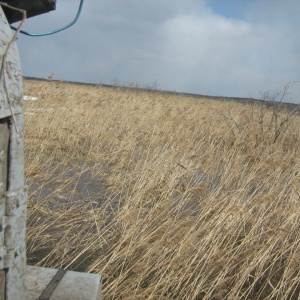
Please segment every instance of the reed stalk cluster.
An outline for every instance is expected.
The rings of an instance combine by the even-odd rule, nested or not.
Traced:
[[[300,121],[297,111],[275,110],[258,103],[242,103],[191,97],[160,92],[93,86],[86,86],[56,82],[25,80],[25,94],[38,97],[37,101],[25,102],[25,128],[26,176],[29,187],[27,241],[28,263],[55,268],[59,267],[102,274],[104,299],[140,300],[149,299],[282,299],[299,299],[300,283],[300,143],[299,135]]]

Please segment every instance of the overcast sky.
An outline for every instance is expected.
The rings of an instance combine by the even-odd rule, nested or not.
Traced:
[[[74,26],[63,32],[47,37],[34,37],[20,36],[18,43],[24,75],[47,78],[50,73],[54,73],[54,78],[74,81],[111,84],[116,81],[123,85],[134,83],[142,87],[155,86],[159,89],[216,96],[249,97],[260,98],[261,92],[281,90],[289,82],[296,82],[286,99],[287,102],[300,102],[300,0],[181,0],[85,0],[80,19]],[[52,30],[64,25],[72,20],[77,11],[79,0],[57,0],[57,7],[56,11],[27,20],[24,29],[35,32]]]

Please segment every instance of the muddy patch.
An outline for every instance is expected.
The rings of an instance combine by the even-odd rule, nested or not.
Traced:
[[[92,201],[97,206],[104,202],[111,194],[106,187],[105,180],[99,175],[92,174],[92,170],[90,167],[76,166],[59,166],[50,168],[45,171],[44,170],[32,177],[27,179],[27,184],[29,187],[29,202],[42,204],[49,208],[53,209],[69,205],[83,203],[87,201]]]

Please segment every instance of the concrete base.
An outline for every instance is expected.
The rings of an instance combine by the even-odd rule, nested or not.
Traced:
[[[79,272],[67,271],[67,272],[59,283],[50,298],[50,300],[101,300],[101,276],[99,275]],[[27,272],[26,277],[27,285],[26,300],[33,300],[38,299],[58,270],[57,269],[43,268],[39,267],[27,266]]]

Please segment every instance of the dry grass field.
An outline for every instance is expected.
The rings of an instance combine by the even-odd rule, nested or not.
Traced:
[[[180,95],[96,86],[86,86],[56,82],[25,80],[25,95],[38,96],[39,100],[25,103],[25,124],[26,176],[29,189],[27,246],[29,263],[41,266],[59,267],[102,274],[104,299],[140,300],[149,299],[300,299],[300,117],[295,113],[270,109],[258,104],[247,104],[195,98]]]

